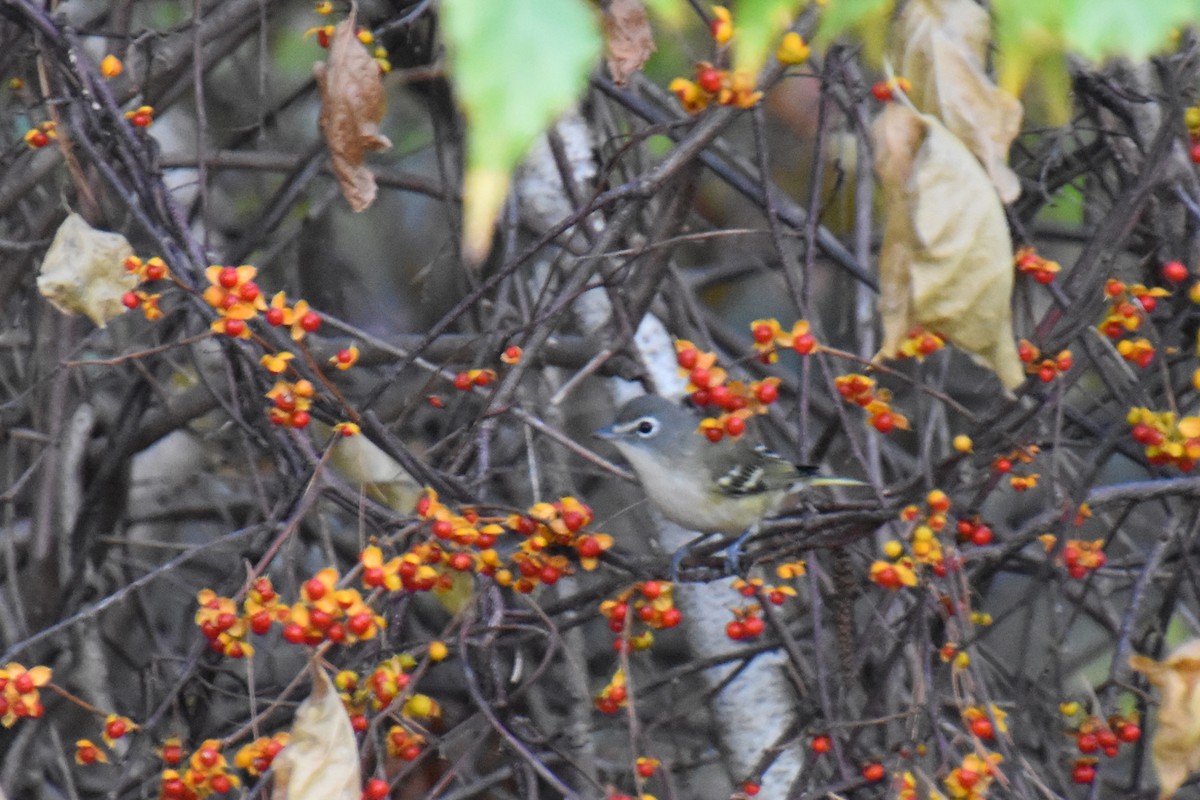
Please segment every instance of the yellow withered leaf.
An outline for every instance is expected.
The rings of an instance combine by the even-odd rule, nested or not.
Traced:
[[[288,744],[273,761],[275,775],[272,800],[360,800],[361,786],[358,749],[350,720],[336,689],[315,659],[310,666],[314,676],[313,692],[297,708]]]
[[[330,153],[332,167],[344,197],[356,213],[370,206],[376,196],[377,188],[373,172],[363,164],[366,152],[391,148],[392,143],[378,130],[387,106],[378,64],[356,36],[355,15],[352,8],[351,16],[337,25],[330,40],[328,61],[315,63],[313,69],[321,97],[320,128]]]
[[[1181,645],[1162,662],[1137,654],[1130,657],[1130,667],[1145,674],[1150,683],[1160,691],[1161,696],[1157,716],[1157,726],[1152,743],[1152,758],[1160,784],[1160,798],[1169,798],[1185,781],[1189,774],[1200,770],[1200,660],[1200,638]]]
[[[891,54],[897,73],[912,82],[909,97],[918,110],[936,117],[980,160],[1003,201],[1008,204],[1018,197],[1021,191],[1018,177],[1007,165],[1007,151],[1020,129],[1024,109],[1019,100],[993,83],[984,70],[990,31],[989,14],[972,0],[910,0],[891,31]]]
[[[59,227],[42,263],[37,282],[39,292],[65,314],[83,313],[102,329],[109,320],[126,311],[121,297],[137,285],[139,279],[124,268],[124,260],[134,252],[127,240],[120,234],[95,230],[79,214],[71,213]]]
[[[1010,306],[1014,277],[1012,245],[1002,205],[986,173],[971,152],[933,116],[916,112],[902,103],[889,103],[873,124],[876,171],[882,185],[885,225],[880,257],[880,309],[884,334],[880,357],[895,357],[908,332],[918,325],[939,334],[995,372],[1007,390],[1020,385],[1026,377],[1014,343]]]

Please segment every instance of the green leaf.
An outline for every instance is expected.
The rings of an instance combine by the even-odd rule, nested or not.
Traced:
[[[733,10],[733,19],[736,33],[732,42],[735,68],[746,72],[752,76],[757,76],[768,56],[778,46],[781,36],[806,4],[808,0],[740,0]]]
[[[1127,56],[1134,59],[1143,59],[1168,47],[1171,31],[1200,17],[1200,2],[1196,0],[1155,0],[1151,3],[1132,2],[1128,0],[1070,0],[1064,3],[1063,33],[1067,44],[1082,55],[1096,59],[1117,55]]]
[[[645,4],[655,15],[671,29],[677,31],[683,28],[685,21],[690,17],[690,9],[684,0],[646,0]]]
[[[470,0],[441,0],[442,31],[448,50],[450,75],[467,120],[467,177],[464,192],[464,251],[474,261],[486,254],[493,223],[503,202],[511,172],[534,140],[578,98],[601,51],[601,37],[596,16],[582,0],[508,0],[501,2]]]
[[[859,26],[871,17],[890,10],[895,0],[836,0],[836,2],[831,2],[823,9],[820,24],[815,39],[827,43],[841,34]]]

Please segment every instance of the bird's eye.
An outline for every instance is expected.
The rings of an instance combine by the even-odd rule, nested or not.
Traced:
[[[657,421],[651,418],[642,418],[636,426],[636,430],[639,436],[646,437],[652,436],[658,430],[658,425]]]

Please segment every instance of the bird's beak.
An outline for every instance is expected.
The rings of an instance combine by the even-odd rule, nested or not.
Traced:
[[[611,425],[600,428],[593,432],[593,437],[599,439],[610,440],[616,437],[616,435]]]

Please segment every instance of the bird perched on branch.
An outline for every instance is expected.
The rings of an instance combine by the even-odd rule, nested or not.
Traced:
[[[595,432],[597,436],[611,442],[630,463],[648,497],[666,518],[683,527],[703,533],[741,534],[749,531],[759,520],[780,511],[789,496],[795,496],[808,487],[865,485],[859,480],[818,475],[815,467],[795,465],[760,444],[727,438],[713,444],[697,432],[699,419],[686,409],[656,395],[643,395],[622,406],[612,424]]]

